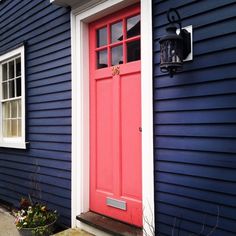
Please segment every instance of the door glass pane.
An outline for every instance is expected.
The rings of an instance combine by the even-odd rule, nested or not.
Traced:
[[[22,132],[21,131],[21,119],[18,119],[18,137],[20,137]]]
[[[7,80],[7,64],[8,63],[2,65],[2,77],[3,75],[2,79],[3,81]]]
[[[17,116],[17,101],[11,101],[11,118],[16,118]]]
[[[138,15],[127,19],[127,38],[129,38],[140,35],[140,15]]]
[[[114,47],[113,47],[111,51],[112,53],[112,66],[115,65],[119,64],[123,64],[123,47],[121,44],[120,46]]]
[[[108,62],[106,61],[108,61],[107,56],[107,50],[100,50],[102,51],[98,51],[97,54],[97,69],[104,68],[108,66]]]
[[[16,76],[21,76],[21,58],[17,58],[16,61]]]
[[[136,60],[140,60],[140,40],[136,40],[138,41],[135,41],[127,43],[127,62],[136,61]]]
[[[122,41],[123,39],[122,23],[122,21],[111,25],[111,42],[113,43],[118,41]]]
[[[10,61],[9,64],[9,79],[10,79],[15,77],[15,73],[14,70],[15,72],[14,65],[14,61]]]
[[[16,79],[16,95],[17,97],[21,96],[21,77],[20,77]]]
[[[105,28],[102,28],[98,30],[97,31],[97,47],[101,47],[102,46],[107,45],[107,27],[103,27]]]
[[[8,97],[8,93],[7,90],[8,92],[7,85],[9,83],[6,82],[5,81],[2,85],[2,87],[3,99],[7,99]]]
[[[10,102],[4,102],[3,105],[3,118],[5,119],[6,118],[10,118]]]
[[[16,81],[12,80],[10,81],[9,82],[9,98],[11,98],[15,97],[15,82]]]

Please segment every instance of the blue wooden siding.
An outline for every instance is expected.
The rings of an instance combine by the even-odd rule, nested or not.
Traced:
[[[0,3],[0,54],[16,46],[24,41],[26,45],[26,123],[27,139],[29,146],[27,150],[23,150],[0,148],[0,199],[17,205],[18,201],[21,196],[32,192],[35,188],[40,191],[36,194],[52,208],[58,209],[63,224],[69,225],[71,215],[70,211],[71,197],[71,87],[71,55],[70,32],[70,9],[62,8],[50,4],[48,0],[13,0],[6,0]],[[32,179],[36,179],[39,183],[37,187]]]
[[[155,172],[155,197],[156,223],[157,231],[162,235],[178,235],[184,236],[193,233],[197,236],[202,231],[202,235],[207,235],[216,224],[218,207],[220,208],[218,229],[211,235],[218,236],[236,236],[236,230],[236,90],[236,0],[219,0],[215,1],[209,0],[200,1],[186,0],[168,0],[164,1],[154,0],[153,5],[154,69],[154,118]],[[161,73],[159,67],[160,50],[158,40],[165,32],[167,21],[165,13],[171,7],[176,7],[183,19],[183,26],[193,25],[194,55],[194,60],[184,64],[184,71],[172,78]]]

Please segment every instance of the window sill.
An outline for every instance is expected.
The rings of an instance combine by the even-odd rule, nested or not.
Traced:
[[[27,143],[21,139],[17,138],[4,138],[0,143],[0,149],[1,147],[6,148],[22,149],[26,149],[26,145]]]

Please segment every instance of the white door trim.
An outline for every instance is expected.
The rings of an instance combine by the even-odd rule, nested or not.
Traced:
[[[85,10],[81,11],[77,9],[73,9],[71,15],[72,60],[72,188],[72,194],[71,217],[72,227],[81,226],[79,222],[76,220],[76,216],[89,210],[89,68],[88,51],[89,53],[88,40],[88,23],[93,21],[103,16],[128,6],[137,1],[125,0],[102,0],[100,4],[97,3]],[[153,147],[153,87],[152,80],[153,76],[152,59],[152,5],[151,0],[141,0],[141,88],[142,110],[142,183],[143,205],[143,219],[144,231],[150,233],[150,224],[154,226],[154,170]]]

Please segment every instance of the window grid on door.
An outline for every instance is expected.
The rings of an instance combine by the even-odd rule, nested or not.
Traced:
[[[134,61],[140,60],[140,14],[136,14],[131,16],[125,17],[115,21],[109,23],[98,28],[96,32],[96,45],[95,49],[96,53],[96,68],[99,69],[117,65],[121,64],[125,64]]]

